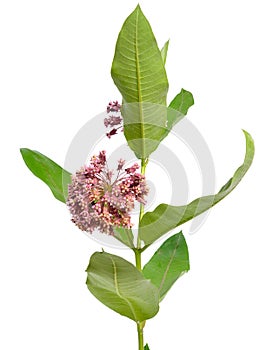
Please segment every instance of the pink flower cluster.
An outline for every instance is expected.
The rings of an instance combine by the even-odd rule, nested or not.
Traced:
[[[136,172],[139,167],[136,163],[132,166],[124,169],[125,161],[121,159],[118,161],[117,176],[113,176],[113,171],[109,170],[107,164],[105,151],[101,151],[98,156],[93,156],[90,161],[89,165],[84,166],[72,176],[72,181],[69,186],[68,193],[67,205],[72,216],[72,221],[82,230],[92,233],[95,229],[107,234],[113,235],[113,226],[131,228],[131,211],[134,207],[135,201],[145,204],[145,197],[148,191],[144,175]]]
[[[118,102],[119,101],[115,101],[113,102],[109,102],[108,106],[107,107],[107,111],[108,117],[104,119],[104,124],[106,128],[111,128],[111,130],[105,135],[109,138],[114,135],[117,134],[117,130],[121,128],[121,131],[123,131],[122,119],[120,110],[121,106]],[[119,126],[117,127],[114,126]]]

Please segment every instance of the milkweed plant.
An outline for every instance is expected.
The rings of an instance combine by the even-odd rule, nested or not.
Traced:
[[[148,195],[148,188],[145,174],[151,154],[159,147],[162,140],[166,138],[174,126],[187,114],[188,110],[194,103],[192,93],[183,89],[167,104],[168,81],[165,66],[168,48],[168,41],[160,51],[148,20],[138,5],[125,21],[118,36],[111,71],[111,76],[122,97],[121,105],[117,100],[108,104],[104,121],[104,131],[108,140],[123,131],[128,147],[134,152],[137,161],[129,167],[120,154],[113,170],[108,164],[106,150],[100,150],[91,156],[90,160],[72,175],[43,154],[26,148],[21,148],[21,154],[27,166],[32,173],[48,185],[56,199],[66,204],[70,212],[72,222],[81,230],[93,235],[97,232],[111,236],[133,251],[135,258],[135,265],[119,256],[111,254],[104,250],[96,252],[91,256],[87,270],[87,287],[92,294],[105,305],[121,315],[129,318],[136,323],[138,335],[138,350],[150,349],[144,342],[143,332],[147,320],[152,318],[158,313],[160,304],[177,279],[190,269],[188,249],[183,233],[179,230],[162,244],[150,260],[142,267],[141,259],[143,252],[161,237],[209,209],[228,195],[238,184],[251,166],[254,154],[254,143],[249,133],[244,131],[246,143],[246,152],[243,164],[239,167],[218,193],[199,198],[187,204],[178,206],[160,203],[153,211],[145,212],[145,206]],[[138,218],[134,224],[131,216],[137,202],[139,205]]]

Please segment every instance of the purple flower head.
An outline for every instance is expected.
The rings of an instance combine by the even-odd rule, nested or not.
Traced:
[[[95,229],[107,234],[113,235],[113,226],[131,228],[131,212],[134,207],[135,201],[145,204],[145,197],[148,192],[145,176],[135,172],[139,167],[136,163],[132,166],[123,170],[125,162],[122,158],[118,162],[117,173],[116,177],[108,168],[105,151],[101,151],[98,156],[93,156],[90,161],[89,165],[84,166],[72,176],[72,181],[69,186],[68,193],[67,205],[72,216],[72,221],[82,230],[92,233]]]

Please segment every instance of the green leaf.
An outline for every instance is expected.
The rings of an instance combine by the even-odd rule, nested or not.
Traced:
[[[71,174],[50,159],[44,155],[36,151],[31,150],[26,148],[21,148],[20,151],[22,156],[25,163],[32,173],[46,183],[51,190],[55,198],[59,200],[64,203],[66,202],[68,189],[68,185],[71,181]]]
[[[161,54],[164,66],[166,64],[167,52],[168,52],[169,40],[164,44],[164,45],[162,49],[161,50]]]
[[[124,134],[128,142],[129,147],[133,150],[137,157],[143,159],[147,158],[158,146],[163,135],[167,119],[167,112],[165,107],[161,109],[160,105],[166,107],[166,99],[168,88],[168,83],[165,69],[159,48],[149,23],[138,5],[124,23],[118,37],[116,45],[114,57],[111,70],[112,77],[123,98],[121,111],[124,123]]]
[[[133,243],[134,237],[131,229],[129,229],[121,227],[114,227],[114,233],[113,237],[114,237],[125,245],[132,249],[135,248]]]
[[[150,350],[149,346],[148,345],[147,343],[144,347],[144,350]]]
[[[162,300],[166,294],[175,282],[182,274],[190,270],[188,248],[185,239],[181,231],[180,232],[172,236],[164,242],[156,252],[148,263],[144,266],[143,270],[143,274],[145,278],[150,280],[159,290],[160,300]]]
[[[115,50],[115,55],[113,60],[111,72],[113,80],[123,96],[124,101],[128,103],[139,102],[149,102],[161,104],[166,104],[166,97],[168,89],[168,84],[165,70],[160,51],[150,25],[146,18],[142,12],[139,4],[124,23],[118,37]]]
[[[180,93],[176,95],[174,99],[171,102],[168,109],[168,129],[170,129],[187,114],[188,110],[194,103],[194,101],[192,93],[183,89],[181,89]],[[172,112],[172,110],[176,111],[177,112]]]
[[[167,109],[167,123],[163,136],[161,140],[163,140],[169,133],[175,124],[176,124],[187,114],[188,110],[194,103],[193,95],[188,91],[181,89],[180,93],[175,96],[175,97],[171,102],[168,108]]]
[[[87,269],[87,286],[91,293],[100,301],[108,307],[122,315],[127,317],[137,322],[140,322],[155,316],[159,309],[159,299],[158,290],[150,281],[146,280],[140,272],[129,262],[118,256],[103,252],[102,253],[96,252],[91,257],[89,265]]]
[[[204,212],[215,205],[229,194],[239,183],[250,167],[252,163],[254,155],[254,143],[250,134],[243,130],[246,141],[246,155],[243,163],[236,171],[233,176],[221,189],[217,194],[199,198],[184,206],[176,206],[164,204],[160,204],[153,212],[147,212],[143,217],[140,223],[140,236],[146,245],[148,245],[155,241],[169,231],[181,225]]]

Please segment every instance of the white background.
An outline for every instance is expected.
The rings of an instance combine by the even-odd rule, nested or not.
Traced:
[[[147,323],[146,337],[151,349],[226,350],[262,349],[275,350],[279,349],[278,328],[279,324],[278,285],[278,163],[278,89],[279,73],[278,35],[279,31],[277,1],[237,0],[196,0],[159,2],[143,0],[140,5],[151,24],[160,46],[170,38],[167,69],[170,85],[169,100],[183,87],[194,93],[195,103],[188,116],[205,137],[215,161],[217,188],[223,185],[243,159],[244,145],[241,128],[247,129],[255,138],[256,152],[254,164],[237,189],[227,198],[213,209],[208,219],[198,233],[188,236],[186,224],[184,230],[190,251],[191,271],[179,280],[162,304],[159,315]],[[108,100],[120,97],[110,77],[110,68],[117,36],[123,22],[136,5],[136,1],[7,1],[0,2],[1,62],[0,94],[1,104],[1,224],[0,267],[1,271],[0,326],[1,331],[0,346],[3,350],[34,349],[45,350],[136,349],[136,331],[133,322],[120,316],[99,303],[88,291],[85,285],[85,269],[91,254],[102,247],[76,229],[70,221],[66,208],[53,198],[48,188],[31,174],[22,161],[19,151],[20,146],[37,149],[62,165],[70,142],[79,128],[92,116],[103,111]],[[133,258],[130,253],[122,252],[127,259]],[[146,262],[153,249],[143,257]],[[119,255],[120,251],[108,250]]]

